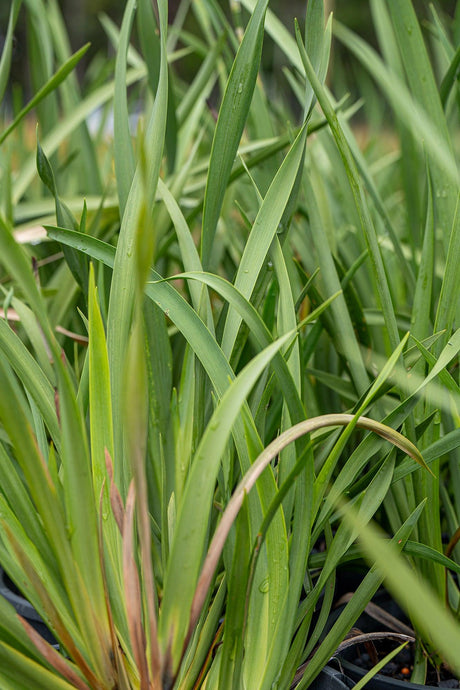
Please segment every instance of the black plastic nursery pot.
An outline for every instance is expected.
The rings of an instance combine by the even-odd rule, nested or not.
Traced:
[[[365,686],[371,690],[419,690],[433,687],[460,688],[460,682],[447,672],[438,673],[434,668],[429,671],[426,684],[419,684],[410,682],[414,645],[410,644],[396,656],[387,663],[382,671],[374,676]],[[344,650],[335,658],[334,663],[338,663],[341,673],[354,684],[360,680],[375,664],[400,643],[387,639],[353,645]],[[381,611],[402,624],[409,625],[406,616],[398,605],[385,590],[381,589],[373,599],[373,603],[377,605]],[[387,626],[384,621],[379,621],[365,610],[354,625],[355,630],[363,633],[382,632],[398,632],[391,625],[390,621]],[[343,604],[331,613],[328,628],[332,626],[344,608]],[[407,633],[402,628],[400,632]]]
[[[310,690],[351,690],[355,684],[351,677],[346,675],[331,665],[328,665],[319,673],[310,686]]]
[[[371,690],[418,690],[436,687],[449,688],[460,688],[459,682],[456,678],[450,677],[443,677],[438,680],[434,678],[435,674],[433,670],[432,677],[432,681],[427,684],[422,684],[414,683],[404,679],[381,673],[375,675],[365,686]],[[337,660],[344,675],[355,683],[362,679],[369,669],[358,666],[356,662],[351,661],[344,655],[339,655]],[[398,673],[398,668],[407,669],[407,675],[410,676],[410,664],[411,656],[408,649],[405,659],[398,661],[398,655],[386,665],[391,668],[393,673]],[[352,655],[346,655],[352,658],[356,658]]]
[[[423,684],[414,683],[409,680],[412,669],[412,663],[414,656],[414,645],[412,644],[400,652],[385,665],[383,672],[377,674],[365,685],[371,690],[420,690],[424,688],[442,687],[447,688],[460,688],[460,682],[446,671],[438,671],[429,665],[427,683]],[[374,664],[369,658],[369,654],[364,645],[360,644],[341,653],[337,658],[342,673],[356,683],[371,669]],[[380,659],[397,646],[398,642],[381,641],[373,643],[374,651]],[[362,621],[362,616],[356,625],[359,629]]]
[[[48,642],[58,648],[58,643],[50,631],[45,624],[43,620],[28,600],[24,598],[1,567],[0,570],[0,595],[4,597],[15,609],[17,613],[21,616]]]
[[[371,680],[367,682],[366,687],[370,690],[419,690],[428,688],[432,686],[418,684],[407,681],[397,679],[390,676],[386,676],[382,674],[376,674]],[[362,679],[367,671],[348,661],[340,656],[340,662],[343,674],[355,683]],[[441,687],[458,687],[458,683],[455,685],[445,685]]]

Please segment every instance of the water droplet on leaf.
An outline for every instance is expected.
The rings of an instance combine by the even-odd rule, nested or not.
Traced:
[[[262,593],[267,593],[269,589],[269,581],[267,576],[260,584],[259,587],[259,591]]]

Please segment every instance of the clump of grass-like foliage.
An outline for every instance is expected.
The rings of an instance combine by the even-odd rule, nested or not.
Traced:
[[[383,580],[408,609],[418,640],[413,680],[424,682],[427,655],[459,672],[459,527],[460,393],[458,380],[460,220],[455,140],[458,136],[458,26],[432,8],[425,35],[410,0],[369,0],[380,53],[324,13],[323,0],[309,0],[302,24],[287,30],[270,10],[268,0],[243,0],[228,18],[215,0],[181,4],[171,20],[166,0],[128,0],[120,29],[104,16],[100,20],[117,57],[109,67],[101,54],[91,58],[82,88],[73,72],[88,47],[72,54],[57,0],[13,0],[0,66],[0,98],[7,92],[15,24],[23,12],[27,17],[29,62],[35,95],[4,121],[1,135],[0,261],[3,305],[0,334],[0,564],[41,615],[59,644],[51,647],[0,597],[0,680],[4,690],[57,689],[307,688],[338,648]],[[327,85],[333,36],[356,58],[366,104],[336,101]],[[331,630],[324,635],[338,566],[365,557],[372,566]],[[371,98],[391,106],[391,151],[366,124],[373,145],[360,151],[353,132],[354,114],[369,111]],[[260,67],[264,40],[273,40],[286,59],[285,75],[298,115],[287,110]],[[199,66],[190,83],[184,80],[181,62],[193,56]],[[36,146],[28,146],[31,111],[38,123]],[[90,132],[87,120],[97,110],[100,128]],[[113,114],[113,133],[105,127]]]

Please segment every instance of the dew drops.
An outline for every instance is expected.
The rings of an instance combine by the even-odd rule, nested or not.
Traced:
[[[262,581],[259,586],[259,591],[262,593],[267,593],[269,589],[269,582],[268,577],[263,580]]]

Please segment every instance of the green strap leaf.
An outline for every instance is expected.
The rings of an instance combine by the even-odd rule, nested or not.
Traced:
[[[242,255],[234,283],[235,287],[246,299],[250,299],[260,272],[278,228],[279,224],[293,187],[303,156],[307,133],[307,126],[305,122],[272,182],[257,215]],[[227,357],[231,355],[242,319],[233,309],[229,309],[222,338],[222,348]]]
[[[141,215],[149,219],[152,214],[162,159],[167,107],[167,85],[168,79],[166,45],[167,21],[167,2],[159,2],[160,16],[161,54],[160,75],[156,97],[151,117],[145,136],[145,144],[141,154],[145,157],[139,161],[130,190],[122,221],[116,253],[111,287],[107,326],[107,341],[110,365],[114,422],[114,464],[117,484],[122,494],[126,495],[129,479],[126,475],[127,463],[117,461],[123,457],[122,418],[123,382],[119,373],[123,370],[134,305],[137,255],[133,250],[139,225],[142,221]]]
[[[379,288],[379,297],[388,333],[391,348],[395,350],[399,342],[399,337],[395,314],[376,232],[365,197],[362,183],[353,157],[338,119],[326,90],[318,78],[303,45],[298,25],[296,21],[296,35],[300,54],[307,78],[310,82],[320,105],[327,119],[344,164],[354,199],[364,237],[369,250],[369,254],[375,271]]]
[[[232,67],[221,106],[213,140],[205,193],[201,242],[201,258],[204,268],[208,267],[216,228],[228,181],[249,110],[258,73],[263,41],[264,21],[268,0],[259,0],[249,22]]]
[[[208,425],[193,459],[178,516],[165,578],[164,593],[160,615],[159,631],[163,650],[171,655],[170,664],[173,672],[178,668],[189,623],[189,615],[206,541],[209,511],[222,455],[229,438],[233,426],[239,414],[246,397],[262,372],[279,349],[290,341],[295,334],[290,332],[270,345],[252,360],[241,372],[224,394]],[[191,613],[192,628],[196,623],[195,614],[200,614],[201,604],[198,610]],[[204,601],[208,587],[202,587],[200,591]],[[180,601],[177,597],[177,592],[181,592]]]

